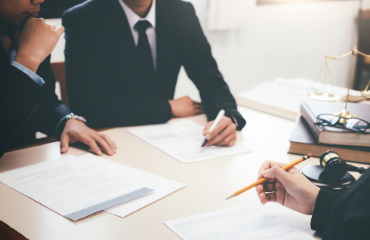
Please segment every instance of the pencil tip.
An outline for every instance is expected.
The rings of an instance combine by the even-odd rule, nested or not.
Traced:
[[[227,200],[236,196],[233,194],[227,198],[225,199]]]
[[[202,147],[201,146],[199,152],[202,152],[204,148]]]

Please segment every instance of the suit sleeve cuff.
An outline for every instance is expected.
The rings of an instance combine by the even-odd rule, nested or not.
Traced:
[[[316,231],[321,232],[325,231],[328,218],[333,206],[340,196],[339,194],[326,190],[322,189],[319,192],[316,202],[314,210],[311,221],[311,229]]]
[[[24,73],[28,76],[40,86],[41,86],[46,82],[41,77],[26,67],[21,64],[17,63],[19,62],[12,61],[11,64],[14,67],[18,69]]]
[[[240,131],[243,129],[246,124],[246,121],[240,114],[237,110],[233,111],[227,111],[227,113],[225,115],[229,117],[237,127],[237,130]]]

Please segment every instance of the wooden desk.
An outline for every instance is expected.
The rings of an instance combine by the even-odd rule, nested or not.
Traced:
[[[0,183],[0,219],[28,239],[37,240],[81,239],[86,240],[95,239],[102,240],[129,239],[140,240],[154,239],[163,240],[180,238],[162,223],[163,221],[176,219],[198,214],[237,206],[248,203],[260,204],[254,190],[249,191],[236,198],[225,200],[231,193],[254,181],[257,176],[257,171],[263,162],[267,159],[285,162],[292,162],[300,157],[287,154],[289,143],[288,139],[294,123],[290,121],[241,107],[240,111],[247,120],[247,125],[239,136],[239,141],[246,141],[253,152],[244,154],[188,164],[182,163],[176,160],[134,136],[126,132],[124,128],[117,128],[103,131],[117,143],[119,149],[114,157],[103,156],[103,158],[180,182],[186,183],[187,187],[176,192],[124,218],[119,217],[105,212],[100,212],[76,222],[70,221],[31,199]],[[59,142],[51,143],[7,153],[0,159],[0,172],[60,157],[59,148]],[[263,206],[267,211],[278,216],[297,228],[314,237],[315,232],[310,229],[310,222],[311,216],[306,216],[283,207],[274,203],[270,203]],[[206,121],[205,115],[188,118],[204,125]],[[72,147],[67,154],[82,155],[86,152]],[[313,158],[297,167],[319,163],[317,158]]]

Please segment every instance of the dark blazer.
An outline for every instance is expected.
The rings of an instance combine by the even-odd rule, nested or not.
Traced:
[[[245,121],[238,111],[235,101],[217,66],[216,62],[212,55],[210,46],[202,30],[194,9],[190,3],[174,0],[156,0],[156,9],[157,64],[155,80],[144,82],[138,80],[136,76],[137,70],[134,65],[135,43],[126,16],[118,0],[89,0],[66,11],[63,15],[62,21],[65,28],[66,46],[65,50],[66,68],[66,77],[70,106],[73,111],[77,111],[88,119],[91,127],[107,127],[148,124],[163,123],[172,118],[172,112],[168,100],[173,99],[178,75],[182,65],[198,89],[209,121],[213,120],[218,113],[220,109],[225,109],[227,116],[234,116],[237,120],[240,129],[245,125]]]
[[[16,68],[10,65],[9,57],[0,43],[0,110],[1,114],[0,121],[0,157],[10,148],[15,147],[23,142],[26,142],[35,139],[35,132],[40,131],[49,135],[54,135],[58,124],[62,117],[70,113],[69,109],[58,99],[55,93],[55,81],[54,76],[50,67],[50,55],[46,60],[42,62],[36,73],[45,80],[45,84],[41,87],[28,76]]]
[[[324,233],[322,240],[348,240],[366,240],[370,239],[370,170],[367,170],[359,180],[345,192],[342,196],[338,194],[325,190],[320,190],[315,207],[311,222],[311,229]]]

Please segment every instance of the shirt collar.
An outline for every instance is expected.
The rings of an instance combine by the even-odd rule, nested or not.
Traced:
[[[125,13],[128,20],[128,22],[130,26],[130,28],[134,28],[135,24],[140,20],[146,20],[151,24],[154,29],[155,27],[155,26],[156,20],[155,22],[156,9],[155,4],[156,6],[156,0],[152,0],[152,3],[149,11],[146,17],[144,18],[142,18],[139,16],[128,7],[122,0],[118,0],[122,7]]]

